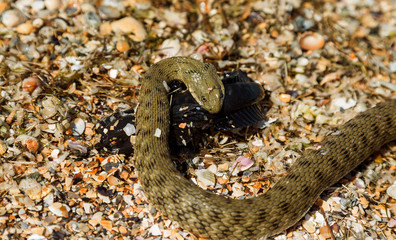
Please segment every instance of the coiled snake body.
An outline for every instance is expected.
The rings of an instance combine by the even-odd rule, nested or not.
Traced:
[[[308,150],[291,168],[288,174],[277,182],[267,193],[258,197],[242,200],[227,199],[205,191],[183,177],[176,169],[171,160],[168,141],[169,129],[169,103],[164,82],[175,80],[183,81],[192,93],[195,99],[209,112],[215,112],[220,109],[224,90],[213,65],[182,57],[176,57],[163,60],[152,66],[142,79],[137,120],[138,132],[136,140],[136,166],[139,173],[139,178],[149,201],[166,216],[176,221],[185,229],[206,238],[215,239],[250,239],[271,236],[280,232],[293,225],[304,216],[314,202],[325,189],[332,185],[380,148],[384,144],[396,138],[396,100],[379,105],[360,114],[343,125],[336,131],[326,137],[317,150]]]

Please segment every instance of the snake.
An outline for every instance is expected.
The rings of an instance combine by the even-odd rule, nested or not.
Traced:
[[[313,149],[305,150],[301,157],[292,165],[288,171],[272,188],[262,195],[241,200],[222,197],[201,188],[178,172],[171,159],[169,144],[170,104],[168,98],[167,84],[177,80],[183,82],[200,105],[209,112],[214,113],[220,110],[224,96],[224,89],[213,65],[187,57],[171,57],[153,64],[142,77],[137,112],[137,130],[135,156],[135,165],[141,185],[149,203],[153,205],[165,216],[178,223],[184,229],[205,238],[214,239],[251,239],[266,238],[281,233],[297,223],[307,212],[323,191],[338,181],[385,144],[396,139],[396,99],[391,99],[359,114],[330,133]]]

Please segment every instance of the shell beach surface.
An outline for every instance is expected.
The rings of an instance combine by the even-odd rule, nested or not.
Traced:
[[[93,149],[98,137],[93,128],[105,115],[137,107],[141,77],[155,61],[174,56],[189,56],[215,65],[219,75],[240,68],[270,92],[273,104],[267,121],[243,130],[230,132],[213,132],[205,136],[206,146],[193,158],[179,160],[188,162],[187,177],[204,189],[231,198],[242,199],[263,194],[278,180],[285,175],[292,164],[305,150],[318,147],[320,141],[336,127],[372,106],[396,97],[396,4],[392,1],[325,1],[321,2],[283,1],[220,1],[200,0],[183,2],[171,1],[125,0],[118,1],[54,0],[26,0],[0,2],[0,239],[200,239],[163,216],[147,201],[134,168],[134,158]],[[273,239],[395,239],[396,223],[396,146],[391,142],[336,184],[324,192],[311,209],[297,224]]]

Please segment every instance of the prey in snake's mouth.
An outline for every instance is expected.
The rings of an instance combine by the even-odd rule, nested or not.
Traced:
[[[255,83],[244,71],[237,70],[230,73],[224,73],[222,79],[224,85],[225,91],[224,101],[220,112],[215,114],[211,114],[200,106],[188,90],[186,85],[179,81],[172,81],[166,86],[170,89],[168,97],[171,104],[171,129],[170,142],[174,144],[171,146],[173,154],[184,153],[196,154],[201,146],[203,133],[209,133],[210,128],[222,131],[247,127],[264,120],[266,113],[272,104],[269,100],[269,93],[264,92],[262,85]],[[102,119],[96,126],[96,131],[100,138],[99,142],[95,145],[96,150],[103,149],[112,153],[129,155],[133,153],[133,146],[130,140],[131,136],[136,136],[136,122],[134,109],[130,109],[125,111],[115,113]]]

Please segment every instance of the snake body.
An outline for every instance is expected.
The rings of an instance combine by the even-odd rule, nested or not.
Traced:
[[[307,150],[291,168],[287,175],[282,178],[266,193],[258,197],[242,200],[227,199],[203,190],[182,176],[176,169],[171,160],[168,141],[169,133],[169,105],[165,83],[177,79],[184,82],[200,104],[209,111],[214,112],[220,109],[223,93],[213,65],[182,57],[176,57],[163,60],[153,65],[144,76],[142,80],[137,118],[138,133],[136,140],[136,165],[141,183],[149,201],[166,216],[176,221],[185,229],[206,238],[215,239],[251,239],[272,236],[292,226],[302,218],[322,192],[356,167],[384,144],[396,138],[396,100],[384,103],[359,114],[326,137],[316,150]]]

